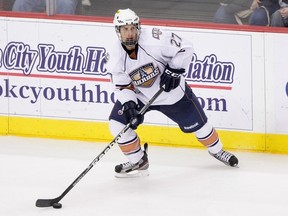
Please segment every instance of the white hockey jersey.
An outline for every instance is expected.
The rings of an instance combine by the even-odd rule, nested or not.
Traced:
[[[108,53],[107,70],[112,76],[112,81],[116,89],[115,93],[117,98],[122,104],[130,100],[137,102],[137,98],[141,100],[145,105],[149,101],[160,88],[160,77],[168,63],[171,68],[179,69],[184,68],[188,71],[193,53],[193,46],[189,41],[172,32],[161,30],[157,28],[145,28],[147,29],[142,29],[138,43],[139,47],[138,48],[137,59],[131,59],[127,53],[123,48],[119,39],[116,44]],[[184,96],[185,81],[182,75],[180,84],[177,88],[169,92],[163,92],[155,101],[152,105],[167,105],[174,104]],[[118,86],[125,86],[132,83],[134,85],[135,91],[127,90],[119,90]]]

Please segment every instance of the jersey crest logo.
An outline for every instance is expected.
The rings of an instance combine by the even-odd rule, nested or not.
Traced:
[[[152,30],[152,34],[153,38],[160,40],[160,35],[162,35],[162,34],[161,30],[157,28],[153,28]]]
[[[157,77],[160,72],[158,67],[154,67],[153,63],[149,63],[149,64],[144,65],[139,68],[138,68],[130,73],[130,76],[133,81],[134,85],[142,87],[151,87],[155,81]]]

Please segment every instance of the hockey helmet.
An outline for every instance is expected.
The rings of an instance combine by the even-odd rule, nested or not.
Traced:
[[[140,32],[140,20],[138,16],[135,12],[128,8],[126,9],[120,9],[116,12],[114,17],[113,24],[115,25],[115,29],[118,36],[122,44],[129,46],[129,45],[133,45],[137,44],[139,38]],[[126,25],[135,25],[137,29],[137,40],[135,41],[122,41],[120,31],[120,27]]]

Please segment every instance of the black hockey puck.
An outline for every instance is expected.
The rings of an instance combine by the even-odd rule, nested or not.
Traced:
[[[58,209],[62,208],[62,204],[60,203],[53,203],[53,208]]]

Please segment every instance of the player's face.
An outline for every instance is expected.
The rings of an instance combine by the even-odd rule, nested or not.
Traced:
[[[120,28],[120,33],[122,42],[125,42],[123,43],[129,51],[135,49],[135,41],[137,41],[138,33],[137,27],[135,25],[131,24],[132,25],[128,25],[122,26]]]

